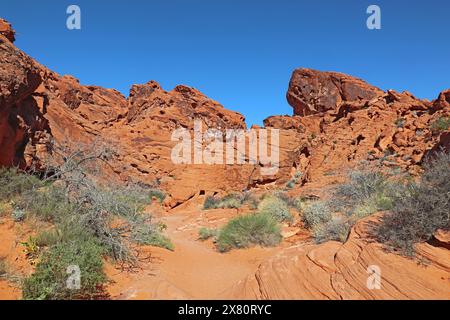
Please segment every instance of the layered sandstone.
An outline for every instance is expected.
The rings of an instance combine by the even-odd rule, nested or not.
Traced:
[[[448,249],[443,246],[425,243],[417,245],[417,259],[403,257],[393,252],[388,252],[378,243],[372,240],[370,235],[372,226],[377,223],[377,216],[362,220],[355,225],[348,239],[344,244],[332,241],[318,245],[307,243],[301,243],[283,250],[279,253],[261,264],[255,273],[242,280],[224,292],[223,296],[233,299],[332,299],[336,300],[361,299],[450,299],[450,254]],[[376,267],[381,279],[378,286],[373,283],[371,277]],[[443,233],[438,236],[448,241],[448,233]]]

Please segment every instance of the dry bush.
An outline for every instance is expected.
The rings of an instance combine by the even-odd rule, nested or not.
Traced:
[[[376,231],[377,236],[380,241],[395,249],[399,249],[402,253],[410,256],[414,254],[414,244],[423,241],[428,241],[438,229],[444,229],[449,230],[450,226],[450,153],[440,152],[435,157],[428,160],[424,166],[424,172],[419,183],[412,182],[402,187],[397,193],[394,199],[394,206],[390,212],[384,215],[380,225]]]

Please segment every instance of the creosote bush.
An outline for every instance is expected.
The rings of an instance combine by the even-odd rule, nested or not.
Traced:
[[[430,240],[435,232],[439,229],[450,230],[450,153],[441,152],[436,154],[434,158],[429,159],[424,165],[424,172],[418,183],[411,182],[405,185],[395,194],[393,207],[391,211],[384,215],[380,224],[376,231],[378,239],[384,243],[389,247],[397,249],[403,254],[410,256],[414,256],[414,244],[420,242]]]

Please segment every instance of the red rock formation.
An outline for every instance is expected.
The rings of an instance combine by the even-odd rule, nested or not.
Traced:
[[[9,41],[14,42],[15,40],[15,33],[11,26],[12,25],[5,20],[0,18],[0,34],[6,37]]]
[[[307,69],[297,69],[293,74],[287,95],[295,113],[294,117],[276,116],[265,119],[265,125],[289,131],[291,136],[295,135],[301,142],[301,152],[294,162],[296,167],[305,173],[304,182],[320,182],[323,186],[336,178],[326,178],[340,175],[344,168],[349,168],[362,161],[381,161],[385,166],[398,167],[417,174],[420,170],[420,165],[425,154],[431,149],[445,144],[447,132],[434,133],[431,129],[432,123],[442,117],[448,117],[450,113],[448,90],[441,93],[438,99],[432,102],[418,99],[407,92],[399,93],[391,90],[385,93],[360,80],[341,74],[315,71]]]
[[[294,109],[294,115],[301,115],[301,116],[320,113],[336,109],[339,104],[343,102],[354,102],[371,99],[378,95],[382,94],[382,90],[368,84],[361,80],[341,73],[331,72],[324,72],[308,69],[298,69],[293,72],[290,82],[287,97],[289,103]]]
[[[362,160],[383,160],[385,164],[401,167],[416,172],[424,154],[441,140],[439,134],[431,133],[429,128],[432,121],[449,113],[448,91],[444,91],[433,103],[417,99],[408,93],[384,92],[360,80],[343,74],[302,69],[294,70],[287,96],[294,109],[295,116],[274,116],[265,120],[265,127],[280,129],[280,169],[274,176],[262,176],[259,171],[260,164],[230,165],[175,165],[171,159],[171,151],[175,143],[170,137],[174,129],[182,127],[192,131],[195,119],[201,119],[204,131],[209,128],[224,129],[245,129],[244,116],[228,110],[191,87],[179,86],[170,91],[165,91],[155,82],[132,86],[128,99],[114,89],[81,85],[78,80],[70,76],[60,76],[38,64],[18,50],[1,34],[1,63],[3,72],[0,79],[0,145],[3,151],[0,157],[0,165],[19,165],[25,168],[44,166],[51,151],[51,141],[76,147],[79,142],[90,143],[97,140],[107,141],[116,147],[117,155],[112,164],[112,174],[123,180],[135,180],[150,184],[157,180],[168,191],[170,204],[175,205],[199,193],[239,191],[260,184],[274,183],[283,184],[299,169],[303,172],[303,183],[318,181]]]
[[[4,36],[5,32],[2,31],[0,35],[0,59],[1,63],[0,76],[0,165],[19,165],[22,161],[22,153],[25,146],[33,137],[36,131],[45,128],[46,124],[41,117],[35,105],[31,95],[41,83],[41,79],[39,66],[29,57],[18,49]],[[6,30],[3,28],[5,24],[0,21],[0,30]]]

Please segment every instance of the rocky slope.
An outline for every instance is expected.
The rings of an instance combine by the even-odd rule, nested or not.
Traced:
[[[433,130],[433,124],[440,119],[450,116],[450,90],[443,91],[436,100],[432,102],[416,98],[408,92],[399,93],[391,90],[384,92],[356,78],[344,74],[315,71],[308,69],[294,70],[287,94],[288,99],[294,110],[294,116],[273,116],[266,119],[264,123],[266,127],[280,128],[288,138],[282,141],[298,140],[296,152],[293,165],[303,172],[303,182],[326,184],[339,176],[343,168],[349,168],[363,161],[377,161],[388,167],[406,170],[413,174],[420,173],[420,165],[429,151],[448,147],[448,129],[440,131]]]

